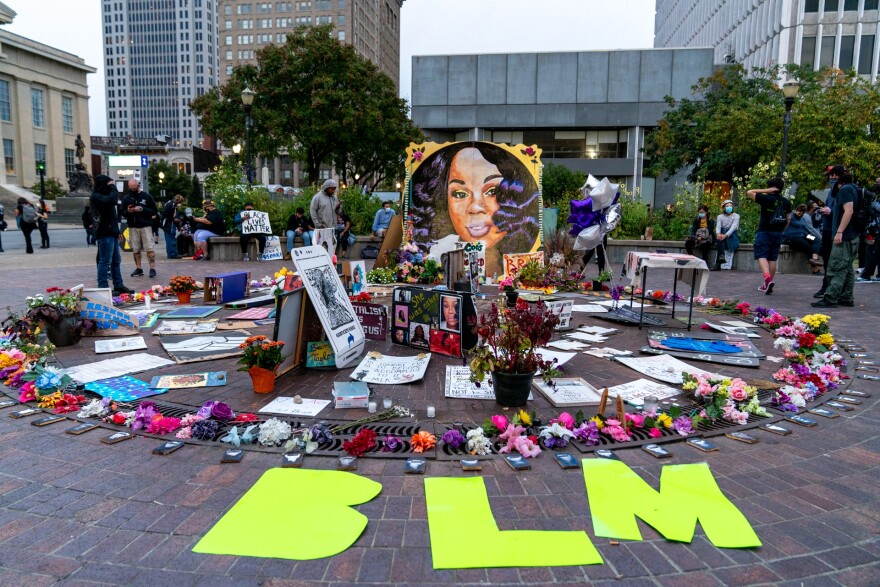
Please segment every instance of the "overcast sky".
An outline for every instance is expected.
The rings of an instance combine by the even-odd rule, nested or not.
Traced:
[[[401,17],[401,95],[409,99],[412,55],[422,55],[646,48],[653,45],[654,0],[405,0]],[[100,0],[4,0],[18,14],[13,23],[5,28],[9,31],[78,55],[99,70],[88,77],[90,100],[90,135],[106,135]]]

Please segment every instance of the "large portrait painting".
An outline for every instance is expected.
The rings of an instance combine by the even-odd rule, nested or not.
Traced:
[[[405,216],[407,223],[404,239],[422,246],[439,260],[441,253],[453,250],[459,242],[483,242],[486,250],[486,274],[503,273],[502,257],[506,253],[525,253],[539,250],[542,244],[541,219],[543,207],[540,184],[540,148],[521,145],[514,146],[476,141],[471,142],[411,144],[407,151],[407,184],[405,190]]]

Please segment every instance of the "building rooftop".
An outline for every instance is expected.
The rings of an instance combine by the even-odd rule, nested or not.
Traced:
[[[87,73],[94,73],[98,70],[94,67],[87,65],[83,59],[75,55],[5,30],[0,29],[0,43],[34,53],[38,53],[42,57],[54,59],[67,65],[74,68],[79,69]],[[0,2],[0,23],[7,24],[2,21],[6,15],[4,9],[9,10]]]

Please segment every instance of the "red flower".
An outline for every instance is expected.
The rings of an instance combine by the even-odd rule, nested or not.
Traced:
[[[369,450],[375,448],[376,444],[375,440],[377,435],[376,432],[370,429],[364,428],[359,431],[351,440],[344,441],[343,446],[344,450],[349,454],[353,456],[359,457]]]
[[[800,348],[812,348],[816,340],[816,336],[811,333],[805,333],[798,336],[798,344]]]
[[[118,413],[114,413],[112,417],[112,421],[114,424],[121,425],[125,424],[126,418],[124,414],[117,412]]]

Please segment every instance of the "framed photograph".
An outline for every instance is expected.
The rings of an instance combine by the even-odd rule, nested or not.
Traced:
[[[461,335],[455,333],[438,330],[430,330],[430,351],[449,356],[460,357],[462,353],[461,342]]]
[[[411,298],[411,290],[403,288],[394,288],[393,300],[394,302],[409,303]]]
[[[397,327],[407,328],[409,324],[408,315],[409,317],[409,310],[408,306],[399,304],[394,306],[394,325]]]
[[[461,299],[459,296],[445,295],[441,295],[441,329],[446,331],[457,332],[461,332]]]
[[[392,339],[396,344],[407,345],[409,344],[409,333],[408,329],[404,328],[394,328],[393,330]]]
[[[430,326],[427,324],[415,322],[411,322],[409,326],[409,344],[415,348],[419,348],[428,349],[430,345]]]

